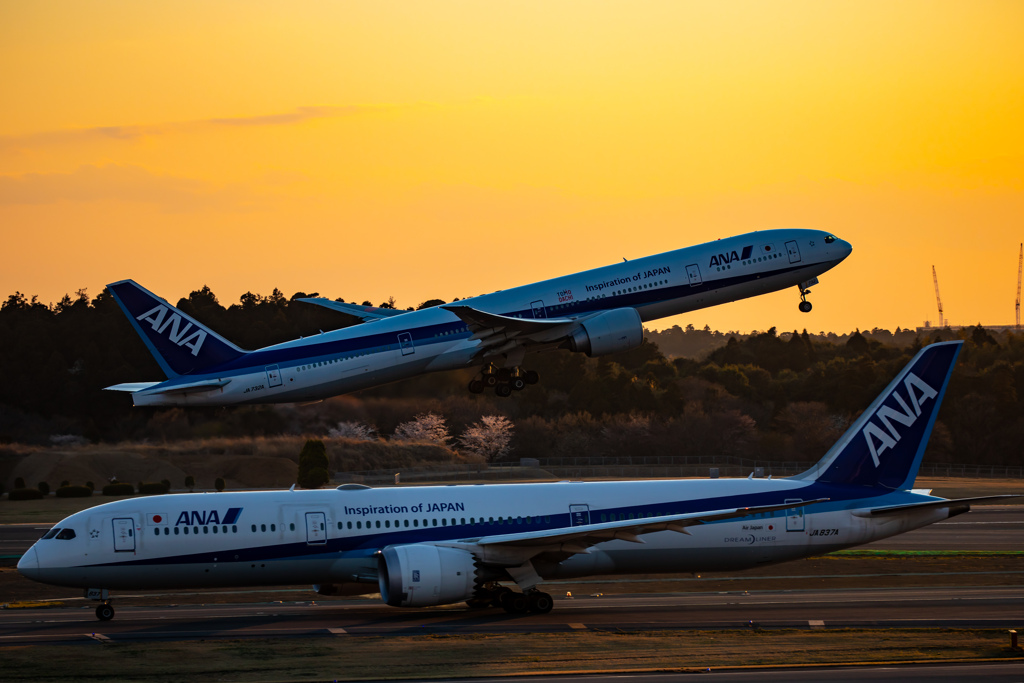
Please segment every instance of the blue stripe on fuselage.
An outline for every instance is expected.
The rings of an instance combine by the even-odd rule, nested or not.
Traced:
[[[342,554],[349,558],[367,557],[389,545],[424,543],[571,527],[571,514],[563,513],[532,518],[534,522],[527,525],[525,516],[517,516],[514,521],[495,522],[386,530],[373,530],[369,533],[345,529],[346,536],[328,539],[324,544],[309,545],[302,540],[243,548],[226,547],[211,551],[79,566],[98,567],[225,563],[225,556],[236,558],[226,562],[242,562],[302,559],[330,554]],[[813,483],[797,489],[738,494],[707,499],[683,500],[654,504],[643,504],[590,510],[591,523],[597,523],[594,515],[633,515],[637,518],[779,504],[795,499],[806,500],[829,498],[829,502],[814,505],[809,514],[884,505],[890,505],[936,499],[905,491],[894,492],[857,486],[841,486]],[[785,511],[767,513],[773,518],[785,518]],[[733,519],[710,524],[721,524],[738,521]],[[203,536],[203,542],[209,542],[210,536]],[[161,542],[147,539],[146,543]]]

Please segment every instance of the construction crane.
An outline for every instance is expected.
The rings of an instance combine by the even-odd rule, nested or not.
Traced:
[[[943,315],[943,308],[939,292],[939,288],[935,266],[933,264],[933,278],[938,309],[939,317],[939,328],[943,328],[945,327]]]
[[[1021,289],[1022,268],[1024,268],[1024,243],[1021,243],[1018,265],[1018,280],[1016,300],[1016,331],[1020,332],[1020,311]]]

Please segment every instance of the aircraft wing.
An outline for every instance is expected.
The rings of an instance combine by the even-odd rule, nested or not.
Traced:
[[[453,313],[466,323],[472,333],[471,340],[480,340],[482,355],[494,355],[504,353],[520,345],[550,343],[567,336],[578,322],[576,318],[524,319],[490,313],[463,305],[446,305],[441,308]]]
[[[859,516],[874,516],[890,514],[920,509],[958,506],[984,500],[1019,497],[1021,494],[1003,494],[986,496],[955,499],[948,499],[875,508],[861,512],[855,513]]]
[[[789,509],[822,503],[830,499],[823,498],[795,503],[717,510],[584,525],[531,532],[488,536],[475,539],[465,539],[452,543],[439,543],[446,546],[461,547],[472,550],[486,562],[502,563],[502,558],[509,558],[517,563],[528,560],[537,555],[552,553],[563,558],[569,555],[588,552],[588,547],[612,540],[622,540],[639,543],[645,542],[639,537],[645,534],[667,530],[688,534],[687,527],[762,513]]]
[[[338,302],[325,298],[315,297],[317,298],[301,298],[297,300],[321,306],[349,315],[357,317],[366,322],[377,320],[407,313],[407,311],[401,310],[383,308]]]
[[[153,392],[155,394],[177,394],[194,393],[202,391],[207,391],[222,387],[230,383],[231,379],[210,379],[169,386],[164,389]],[[162,382],[139,382],[119,384],[107,387],[103,390],[124,391],[134,393],[162,384]]]

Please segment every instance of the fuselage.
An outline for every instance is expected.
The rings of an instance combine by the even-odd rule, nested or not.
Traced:
[[[26,553],[17,567],[23,574],[45,583],[86,588],[141,589],[248,585],[377,583],[378,553],[387,546],[472,542],[484,537],[739,507],[792,504],[790,509],[689,527],[686,532],[664,531],[643,535],[643,544],[614,539],[559,562],[536,562],[537,572],[546,579],[578,577],[593,574],[691,572],[740,569],[816,555],[877,540],[949,517],[949,508],[929,508],[896,516],[876,517],[863,514],[863,509],[939,499],[909,491],[883,491],[785,479],[724,479],[614,482],[443,486],[371,489],[358,487],[324,490],[181,494],[130,499],[101,505],[67,517]],[[823,498],[829,501],[804,507],[801,502]]]
[[[852,250],[848,243],[823,231],[791,229],[754,232],[459,301],[460,305],[508,317],[528,319],[580,318],[607,310],[633,308],[645,322],[808,283],[846,258]],[[135,405],[223,405],[313,401],[425,373],[469,367],[478,359],[479,343],[463,320],[450,311],[436,307],[377,320],[249,352],[223,364],[175,378],[132,394]],[[204,381],[217,382],[220,386],[193,391],[168,391],[176,386]]]

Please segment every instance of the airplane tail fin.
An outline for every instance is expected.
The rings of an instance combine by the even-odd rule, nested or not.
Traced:
[[[160,366],[169,378],[206,371],[245,355],[244,351],[192,318],[131,280],[124,280],[107,286],[135,329],[141,337]]]
[[[913,484],[957,358],[963,342],[956,341],[932,344],[922,349],[864,412],[822,459],[811,468],[793,478],[833,484],[859,485],[898,490],[909,489]]]

